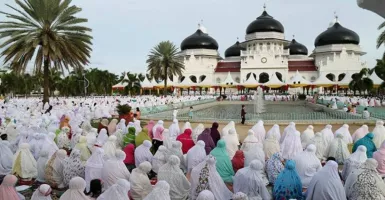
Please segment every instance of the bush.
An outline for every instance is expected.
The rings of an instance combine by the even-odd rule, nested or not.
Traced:
[[[125,104],[123,105],[119,104],[117,107],[117,111],[120,116],[123,115],[129,114],[131,110],[131,107],[129,105]]]
[[[304,94],[299,94],[298,97],[299,100],[306,100],[306,95]]]

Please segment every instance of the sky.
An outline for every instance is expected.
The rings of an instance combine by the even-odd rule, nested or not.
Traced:
[[[319,34],[327,29],[329,24],[334,18],[334,13],[336,12],[342,25],[356,32],[360,37],[360,45],[367,54],[361,60],[368,63],[368,67],[373,67],[377,59],[381,57],[385,48],[376,49],[376,40],[381,31],[377,29],[384,19],[369,11],[359,8],[355,0],[196,0],[192,1],[180,0],[75,0],[71,2],[84,10],[78,16],[88,18],[89,22],[84,25],[92,28],[93,44],[93,50],[88,68],[95,67],[102,69],[107,69],[114,73],[120,73],[126,71],[137,73],[145,73],[147,68],[146,61],[149,51],[161,41],[169,40],[179,47],[182,40],[195,32],[198,24],[202,20],[210,36],[216,39],[219,45],[219,52],[223,56],[225,50],[236,42],[237,38],[244,42],[246,27],[263,12],[263,5],[266,3],[268,13],[284,25],[286,40],[291,40],[294,34],[296,40],[306,46],[310,52],[314,50],[314,40]],[[0,0],[0,11],[11,11],[3,5],[6,3],[14,5],[14,0]],[[0,15],[0,22],[6,19],[4,15]]]

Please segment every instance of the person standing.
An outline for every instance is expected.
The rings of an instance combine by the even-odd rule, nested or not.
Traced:
[[[246,113],[245,109],[245,105],[242,105],[241,116],[242,122],[240,123],[245,124],[245,117]]]

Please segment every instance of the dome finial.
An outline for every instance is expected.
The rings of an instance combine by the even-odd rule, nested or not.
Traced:
[[[336,11],[334,12],[335,20],[338,21],[338,16]]]
[[[198,29],[202,31],[203,33],[207,34],[207,30],[203,25],[203,20],[201,20],[199,24],[198,22]]]
[[[295,34],[291,35],[293,36],[293,39],[295,39]]]
[[[239,41],[239,37],[237,37],[237,41]]]
[[[265,12],[266,10],[266,3],[265,2],[263,7]]]

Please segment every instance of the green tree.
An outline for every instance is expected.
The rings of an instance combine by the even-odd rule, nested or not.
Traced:
[[[385,59],[377,59],[377,62],[375,67],[371,69],[370,69],[369,73],[372,74],[374,71],[377,75],[377,76],[383,80],[385,80]]]
[[[9,63],[14,72],[19,74],[23,74],[27,67],[28,62],[35,58],[34,63],[34,70],[37,74],[43,71],[44,83],[44,93],[43,102],[49,102],[49,85],[50,69],[57,70],[63,72],[71,67],[77,70],[81,70],[83,66],[88,64],[91,50],[91,42],[92,38],[89,34],[91,29],[81,25],[89,20],[88,19],[75,17],[82,9],[70,4],[72,0],[26,0],[23,2],[19,0],[14,0],[20,8],[5,4],[18,14],[14,14],[3,12],[0,13],[5,15],[10,20],[0,22],[0,39],[6,40],[0,47],[4,49],[1,53],[0,57],[4,57],[4,63]]]
[[[184,68],[183,60],[178,55],[178,49],[172,42],[168,41],[162,41],[151,50],[147,60],[148,68],[147,70],[149,74],[157,80],[164,80],[164,95],[167,95],[167,77],[172,76],[181,76]]]
[[[355,96],[357,89],[359,92],[359,94],[362,94],[362,91],[368,91],[372,90],[373,86],[373,81],[368,77],[369,73],[369,69],[365,68],[358,73],[353,74],[352,76],[352,80],[349,84],[349,88],[352,90],[353,90]]]

